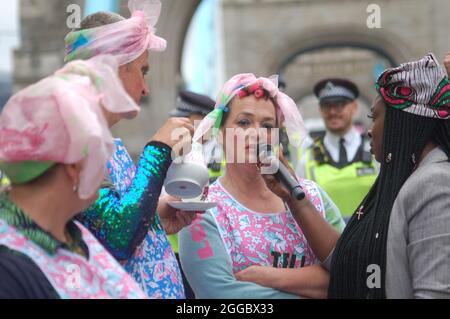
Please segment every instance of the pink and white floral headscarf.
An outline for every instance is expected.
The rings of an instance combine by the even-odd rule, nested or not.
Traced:
[[[284,123],[290,143],[296,147],[300,147],[304,139],[307,135],[307,131],[302,117],[295,102],[287,95],[279,90],[278,85],[278,76],[274,75],[268,78],[262,77],[258,78],[253,74],[239,74],[234,76],[226,82],[220,92],[216,102],[215,109],[205,117],[196,130],[193,139],[194,143],[198,141],[212,128],[218,129],[221,125],[223,114],[229,111],[230,102],[237,96],[246,96],[242,94],[244,90],[253,91],[260,87],[267,91],[270,97],[274,99],[278,118],[280,123]],[[256,91],[255,95],[259,94]]]
[[[138,108],[131,98],[126,94],[117,76],[117,63],[114,70],[112,64],[112,60],[104,57],[98,57],[89,61],[74,61],[61,70],[12,96],[5,106],[0,116],[0,161],[10,167],[16,165],[26,172],[37,172],[29,167],[45,163],[54,163],[71,164],[82,162],[78,194],[81,199],[86,199],[94,195],[104,176],[105,164],[115,150],[114,141],[102,112],[102,105],[119,113],[127,113]],[[34,175],[21,182],[26,182],[38,176]],[[116,87],[109,83],[119,83]],[[42,174],[49,166],[38,173]]]
[[[65,63],[77,59],[88,59],[95,56],[104,54],[113,55],[118,59],[119,65],[124,65],[135,60],[147,50],[154,51],[164,51],[167,45],[166,40],[155,35],[156,30],[155,26],[159,18],[161,10],[161,2],[158,0],[129,0],[128,6],[132,16],[128,19],[114,23],[94,28],[70,32],[65,38],[66,48]]]

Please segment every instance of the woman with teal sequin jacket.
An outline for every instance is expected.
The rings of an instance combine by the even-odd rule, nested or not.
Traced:
[[[193,128],[187,119],[172,118],[162,127],[145,147],[136,167],[120,141],[116,140],[116,152],[107,164],[108,173],[100,192],[99,199],[88,209],[80,215],[79,219],[122,264],[151,298],[184,298],[183,286],[179,282],[179,268],[165,233],[176,233],[191,222],[195,214],[178,212],[167,205],[167,200],[158,200],[166,172],[171,163],[171,148],[180,140],[171,138],[172,132],[179,128],[186,133],[182,140],[189,140],[188,136],[193,133]],[[142,97],[149,95],[149,90],[145,76],[150,68],[148,60],[150,51],[164,51],[166,45],[165,40],[155,35],[154,26],[160,14],[161,6],[158,1],[141,0],[128,2],[132,17],[127,19],[115,13],[103,12],[95,13],[85,18],[80,24],[80,28],[69,33],[65,39],[66,45],[66,62],[75,59],[85,59],[104,54],[112,55],[119,63],[119,77],[127,93],[138,105]],[[110,128],[120,120],[134,118],[138,113],[119,114],[111,110],[103,110]],[[98,81],[99,85],[110,86],[109,81]]]

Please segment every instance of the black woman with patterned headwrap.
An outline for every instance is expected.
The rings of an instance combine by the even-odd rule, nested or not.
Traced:
[[[450,161],[450,81],[432,53],[420,60],[403,64],[399,67],[385,70],[376,83],[378,94],[372,108],[371,151],[381,164],[380,174],[372,188],[355,211],[349,223],[337,242],[328,241],[331,230],[324,227],[324,220],[316,219],[312,211],[304,210],[296,216],[296,220],[311,244],[321,243],[321,247],[327,249],[329,254],[321,264],[330,271],[328,298],[450,298]],[[295,268],[290,275],[287,292],[298,291],[297,276]],[[265,176],[271,190],[280,192],[280,185],[273,176]],[[294,206],[300,207],[303,203],[297,202]]]
[[[388,69],[379,77],[376,86],[379,95],[372,108],[373,127],[370,132],[372,140],[372,151],[381,165],[380,177],[356,211],[334,250],[331,266],[329,297],[334,298],[450,298],[450,199],[450,121],[450,81],[432,53],[420,60],[404,64],[397,68]]]

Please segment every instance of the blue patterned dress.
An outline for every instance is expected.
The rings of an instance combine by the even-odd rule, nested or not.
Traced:
[[[116,151],[107,165],[109,179],[100,190],[99,198],[96,203],[81,215],[79,219],[122,264],[140,285],[150,298],[173,299],[183,299],[185,295],[179,267],[165,232],[155,212],[165,176],[171,161],[171,148],[162,143],[154,142],[149,143],[145,148],[136,167],[120,139],[116,139]]]

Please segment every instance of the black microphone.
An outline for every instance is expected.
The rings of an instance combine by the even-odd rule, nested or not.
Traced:
[[[261,162],[266,164],[270,163],[273,165],[274,162],[278,164],[278,170],[273,174],[290,192],[292,197],[298,200],[302,200],[305,198],[305,194],[302,188],[297,180],[293,177],[288,169],[273,153],[272,149],[272,145],[268,144],[259,144],[258,147],[258,157],[261,161]]]

